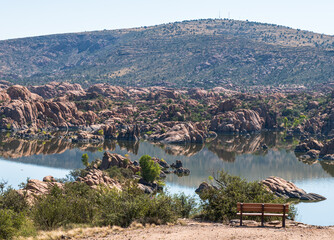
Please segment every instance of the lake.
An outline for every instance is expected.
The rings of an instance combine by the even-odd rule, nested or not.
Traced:
[[[171,145],[165,145],[158,143],[152,143],[144,141],[136,142],[107,141],[100,144],[74,144],[62,139],[54,139],[50,141],[25,140],[9,139],[3,136],[0,145],[0,179],[5,180],[15,188],[28,178],[41,180],[45,175],[52,175],[57,178],[63,178],[73,169],[82,168],[81,157],[83,153],[88,153],[90,160],[102,157],[104,151],[122,154],[128,154],[132,160],[137,160],[144,154],[164,159],[170,164],[178,160],[182,161],[184,167],[190,169],[191,173],[189,176],[179,177],[173,174],[167,175],[166,186],[171,193],[183,192],[192,195],[201,182],[208,181],[209,176],[215,174],[222,169],[233,175],[238,175],[250,181],[258,181],[271,176],[278,176],[290,181],[306,191],[321,194],[328,200],[312,203],[300,203],[296,206],[298,214],[296,220],[304,223],[325,226],[334,224],[334,219],[331,215],[334,211],[334,165],[320,161],[301,162],[296,156],[293,150],[297,140],[285,140],[280,133],[270,132],[246,136],[223,135],[205,144]],[[263,144],[268,145],[268,150],[261,149]]]

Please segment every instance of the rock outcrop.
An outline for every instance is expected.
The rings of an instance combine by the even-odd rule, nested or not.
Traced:
[[[317,150],[319,151],[324,147],[323,144],[312,138],[308,139],[307,139],[295,147],[295,152],[308,152],[310,150]]]
[[[117,135],[117,140],[137,141],[139,140],[140,134],[139,128],[138,125],[134,125],[132,126],[126,125],[120,130],[118,136]]]
[[[121,155],[117,154],[112,154],[108,152],[105,152],[101,163],[99,167],[100,170],[106,170],[114,166],[118,167],[119,168],[126,168],[130,169],[135,173],[139,172],[140,171],[140,167],[139,166],[135,166],[133,162],[130,160],[126,158]]]
[[[266,179],[261,181],[260,183],[264,185],[267,189],[269,191],[273,192],[276,196],[286,198],[296,198],[301,200],[310,201],[318,201],[325,200],[326,198],[320,195],[313,193],[307,193],[302,189],[299,188],[294,184],[279,177],[270,177]]]
[[[117,86],[113,86],[108,84],[96,84],[92,86],[87,90],[87,93],[91,93],[95,92],[103,96],[108,97],[114,99],[118,99],[127,96],[127,94],[125,90],[121,87]]]
[[[209,128],[212,131],[226,133],[238,133],[257,132],[261,130],[264,123],[264,121],[259,115],[256,111],[244,109],[240,109],[235,112],[229,111],[219,115],[214,116],[210,123]]]
[[[222,112],[222,113],[235,110],[237,107],[241,106],[241,102],[242,103],[239,99],[229,99],[227,100],[226,100],[220,103],[218,107],[217,112]]]
[[[150,140],[155,141],[160,141],[166,143],[174,144],[191,143],[204,143],[205,138],[206,136],[204,132],[205,131],[200,130],[192,124],[190,123],[181,123],[174,126],[166,132],[161,134],[152,134],[149,138]]]
[[[63,188],[63,184],[55,181],[53,177],[51,176],[46,176],[48,177],[44,177],[43,181],[32,179],[28,180],[27,184],[26,184],[25,188],[21,189],[17,191],[20,195],[24,196],[26,200],[29,204],[33,204],[35,197],[49,193],[49,192],[52,188],[56,186],[60,188]]]
[[[182,162],[180,160],[176,160],[176,163],[172,163],[171,166],[171,167],[175,169],[173,172],[173,173],[178,175],[181,176],[186,176],[190,174],[190,170],[186,168],[184,168]]]
[[[323,156],[330,154],[330,155],[334,154],[334,139],[331,140],[325,144],[321,150],[319,155],[322,157]]]
[[[72,142],[89,143],[99,142],[103,142],[104,141],[104,137],[100,135],[96,135],[85,131],[78,131],[80,132],[76,133],[77,138],[76,139],[72,139]]]
[[[42,181],[34,179],[28,180],[27,184],[24,188],[17,191],[20,195],[24,196],[26,200],[29,204],[33,204],[34,201],[37,196],[48,194],[52,188],[56,186],[62,189],[64,186],[64,184],[56,181],[53,176],[45,176]],[[104,186],[110,188],[114,188],[121,191],[122,189],[121,185],[115,180],[111,178],[104,173],[100,169],[91,168],[88,172],[85,177],[79,177],[73,184],[80,182],[85,183],[92,188],[96,189],[99,186]]]
[[[9,126],[13,129],[42,128],[52,127],[67,128],[84,125],[88,122],[92,124],[97,120],[97,116],[94,112],[90,111],[84,113],[78,110],[74,102],[66,101],[67,100],[61,101],[43,100],[43,98],[36,94],[32,93],[25,87],[15,85],[8,88],[7,92],[11,100],[11,102],[0,107],[0,115],[4,116],[0,121],[0,127],[5,129]]]
[[[122,189],[121,185],[115,180],[106,175],[104,172],[98,169],[91,169],[85,177],[78,177],[77,181],[80,182],[85,183],[89,186],[93,188],[97,188],[99,186],[104,186],[109,188],[113,188],[118,190],[121,191]]]
[[[218,188],[206,182],[202,182],[199,186],[195,191],[196,193],[200,195],[212,189],[216,189]]]
[[[66,95],[70,95],[81,96],[85,94],[85,92],[81,86],[82,85],[76,84],[72,84],[65,82],[51,82],[47,84],[39,86],[32,86],[30,87],[30,91],[37,94],[45,99],[49,99],[62,96],[68,94]]]

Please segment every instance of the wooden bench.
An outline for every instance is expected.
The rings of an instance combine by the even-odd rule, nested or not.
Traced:
[[[283,204],[261,203],[237,203],[237,211],[238,211],[237,215],[240,215],[240,226],[242,226],[242,217],[245,216],[261,216],[261,226],[264,226],[264,217],[271,216],[278,217],[282,217],[282,227],[285,227],[285,219],[289,211],[289,205],[287,204]]]

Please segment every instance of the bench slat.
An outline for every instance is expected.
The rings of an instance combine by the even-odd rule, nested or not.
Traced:
[[[245,214],[243,211],[242,215],[245,216],[262,216],[262,213],[250,213],[246,212]],[[264,213],[264,216],[273,216],[282,217],[284,216],[283,214],[273,213]],[[237,215],[241,215],[241,213],[237,213]],[[285,217],[286,216],[288,215],[285,215]]]
[[[283,206],[279,207],[267,207],[265,204],[264,208],[264,212],[282,212],[283,214],[284,208]],[[289,211],[289,206],[286,206],[285,211],[287,214]]]
[[[262,203],[243,203],[243,211],[248,212],[246,211],[255,212],[262,212]],[[264,206],[264,212],[283,212],[284,208],[284,205],[282,204],[269,204],[265,203]],[[289,211],[289,206],[287,203],[285,206],[285,212],[288,213]],[[239,203],[237,203],[237,211],[241,211],[241,204]]]

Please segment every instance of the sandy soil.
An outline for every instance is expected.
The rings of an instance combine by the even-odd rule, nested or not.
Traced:
[[[249,224],[241,227],[236,224],[235,226],[212,223],[204,223],[188,220],[184,220],[182,224],[171,226],[164,225],[162,226],[152,226],[143,228],[139,226],[126,229],[115,229],[107,234],[102,232],[93,234],[95,236],[87,236],[79,239],[93,240],[94,239],[102,240],[106,239],[121,240],[164,239],[169,240],[196,239],[200,240],[213,239],[288,239],[318,239],[329,239],[334,240],[334,227],[323,227],[309,226],[302,224],[290,224],[285,228],[270,226],[261,227],[256,224]]]

